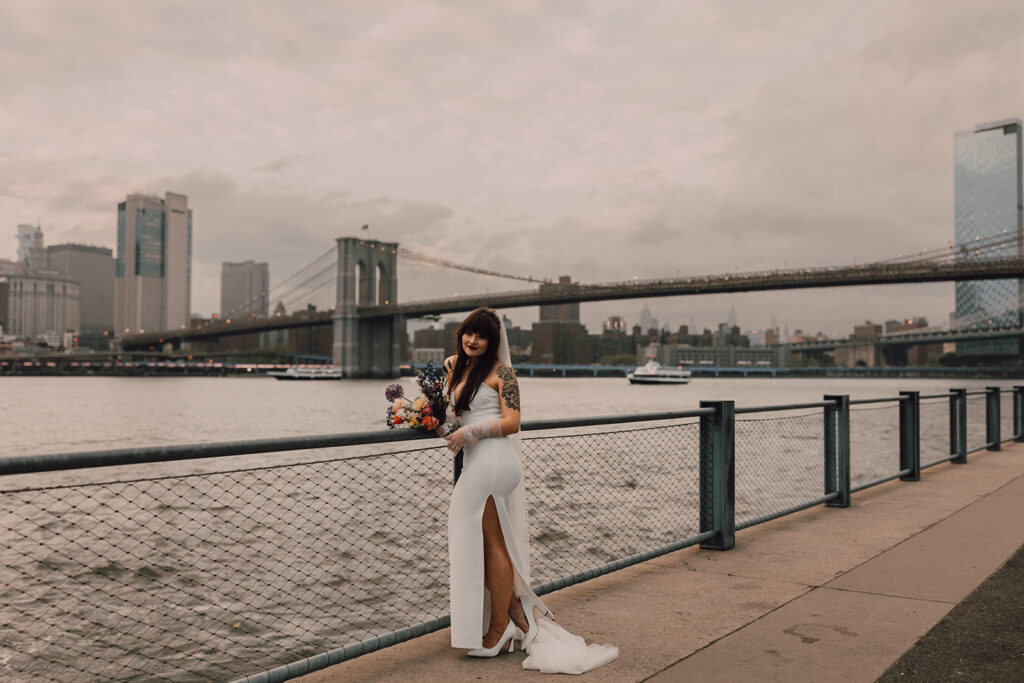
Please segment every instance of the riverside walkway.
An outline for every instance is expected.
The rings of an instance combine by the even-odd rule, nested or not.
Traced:
[[[892,481],[854,494],[849,509],[815,507],[739,532],[732,551],[710,551],[692,547],[561,590],[544,598],[562,625],[592,642],[616,644],[622,653],[617,661],[584,675],[587,681],[876,681],[899,659],[902,666],[914,659],[902,656],[1024,545],[1024,444],[1007,443],[1002,450],[974,453],[964,465],[947,463],[928,469],[917,482]],[[521,669],[523,652],[475,661],[450,648],[446,629],[301,677],[305,683],[344,681],[551,681],[550,677]],[[948,677],[924,674],[889,672],[886,680],[1019,680],[1024,666],[1024,625],[1011,617],[1008,638],[1015,646],[983,674],[969,669],[941,639],[925,639],[949,662]],[[966,648],[990,635],[972,628],[960,630],[960,644]],[[954,612],[950,619],[976,619],[974,613]]]

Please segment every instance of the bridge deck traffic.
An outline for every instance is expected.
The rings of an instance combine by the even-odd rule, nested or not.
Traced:
[[[720,552],[690,548],[554,593],[546,598],[562,625],[594,642],[610,642],[620,647],[620,659],[585,676],[587,681],[724,681],[747,680],[808,681],[873,681],[1024,545],[1024,444],[1007,444],[1002,451],[975,453],[965,465],[945,464],[929,469],[918,482],[895,481],[855,494],[850,509],[815,507],[738,533],[736,549]],[[305,676],[306,683],[342,681],[551,680],[543,675],[522,670],[523,653],[504,654],[493,660],[474,660],[449,647],[447,629]],[[963,638],[983,638],[986,634],[964,633]]]

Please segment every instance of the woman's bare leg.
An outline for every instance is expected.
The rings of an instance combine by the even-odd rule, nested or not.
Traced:
[[[514,571],[503,536],[499,519],[493,497],[489,496],[486,503],[482,523],[484,550],[484,582],[490,594],[491,606],[489,628],[483,639],[483,647],[487,648],[495,645],[506,629],[509,621],[509,610],[514,588]]]
[[[525,634],[529,629],[529,624],[521,602],[517,597],[513,595],[510,604],[508,612],[509,617],[514,621],[517,627],[521,629]]]

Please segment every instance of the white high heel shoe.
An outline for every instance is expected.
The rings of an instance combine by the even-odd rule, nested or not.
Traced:
[[[521,639],[521,647],[524,652],[539,633],[539,626],[533,608],[538,607],[544,609],[542,603],[537,599],[531,596],[520,596],[520,602],[523,608],[527,621],[528,629]],[[553,616],[549,610],[544,610],[544,613]]]
[[[481,648],[470,650],[466,654],[471,657],[494,657],[503,649],[506,642],[509,642],[509,653],[514,650],[516,634],[519,630],[510,619],[509,623],[496,645],[490,648]]]

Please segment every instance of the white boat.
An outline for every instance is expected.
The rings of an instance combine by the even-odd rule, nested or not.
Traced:
[[[631,384],[684,384],[689,383],[691,376],[691,371],[678,368],[665,368],[655,361],[650,361],[625,375]]]
[[[279,380],[337,380],[342,378],[342,374],[339,367],[298,367],[294,366],[282,371],[271,371],[266,374],[272,376]]]

